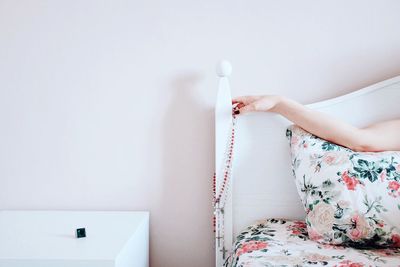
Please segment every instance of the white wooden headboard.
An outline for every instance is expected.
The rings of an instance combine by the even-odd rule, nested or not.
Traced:
[[[216,266],[221,266],[224,260],[222,251],[224,247],[230,252],[234,238],[242,229],[260,219],[275,218],[302,219],[305,214],[296,190],[291,170],[288,142],[285,135],[287,126],[292,123],[281,116],[270,113],[256,113],[241,116],[237,118],[232,178],[225,210],[225,219],[222,223],[225,228],[225,232],[223,244],[216,245]],[[354,125],[362,127],[377,121],[400,118],[400,76],[398,76],[342,96],[308,105],[309,107],[332,115]],[[216,154],[217,188],[221,183],[219,173],[221,166],[232,119],[231,96],[228,79],[232,68],[228,61],[222,61],[217,68],[217,72],[220,78],[220,82],[215,111],[216,135]],[[215,236],[218,237],[218,230]]]

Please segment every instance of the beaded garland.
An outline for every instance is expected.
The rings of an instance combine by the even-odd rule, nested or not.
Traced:
[[[233,127],[232,127],[230,139],[228,145],[229,145],[228,149],[227,158],[225,161],[225,164],[223,173],[224,177],[222,185],[219,192],[217,197],[216,186],[216,172],[214,172],[213,179],[213,202],[215,208],[218,203],[225,203],[220,199],[224,196],[224,201],[226,198],[226,194],[224,195],[225,191],[225,190],[228,186],[228,185],[232,163],[232,159],[234,143],[234,139],[235,131]]]
[[[229,184],[231,173],[233,157],[234,144],[235,136],[235,132],[236,114],[238,114],[238,108],[234,106],[232,113],[232,121],[231,134],[228,139],[227,148],[226,148],[224,165],[223,172],[223,179],[221,187],[217,195],[216,172],[214,172],[213,177],[213,183],[212,187],[213,191],[213,205],[214,209],[213,224],[214,232],[216,232],[216,212],[222,212],[222,216],[226,200],[228,195],[227,192],[229,188]],[[223,228],[220,230],[223,238]],[[223,221],[221,225],[223,226]],[[223,215],[222,219],[223,220]]]

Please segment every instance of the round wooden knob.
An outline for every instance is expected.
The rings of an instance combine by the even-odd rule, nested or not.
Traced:
[[[216,71],[218,76],[223,77],[229,77],[232,71],[232,66],[230,62],[226,60],[221,60],[217,65]]]

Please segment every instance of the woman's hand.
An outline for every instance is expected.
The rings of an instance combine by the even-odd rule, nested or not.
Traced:
[[[245,96],[237,97],[232,100],[232,103],[234,107],[234,114],[241,114],[251,112],[264,112],[269,111],[274,112],[277,105],[282,101],[283,97],[276,95],[266,95],[262,96]]]

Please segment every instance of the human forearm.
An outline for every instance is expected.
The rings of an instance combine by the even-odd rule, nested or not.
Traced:
[[[362,150],[363,143],[362,145],[360,138],[364,134],[362,130],[351,125],[326,114],[309,108],[290,99],[282,97],[271,110],[285,117],[289,120],[298,125],[307,131],[317,136],[332,142],[357,150]]]

